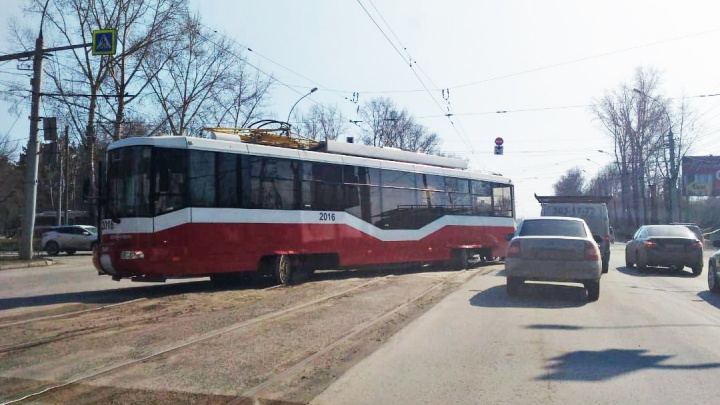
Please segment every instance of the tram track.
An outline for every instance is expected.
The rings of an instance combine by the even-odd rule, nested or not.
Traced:
[[[246,390],[229,404],[236,404],[240,405],[258,398],[258,395],[270,387],[295,374],[314,361],[329,354],[334,349],[365,332],[372,327],[392,317],[427,296],[431,293],[454,281],[459,276],[456,274],[449,278],[445,278],[403,303],[369,320],[362,323],[321,349],[297,362],[283,371],[275,375],[271,378],[253,387]]]
[[[27,401],[40,399],[44,396],[66,387],[106,374],[162,356],[217,337],[224,334],[273,320],[304,309],[353,293],[353,292],[395,277],[391,275],[377,278],[361,284],[311,300],[307,302],[252,318],[221,328],[198,335],[155,351],[147,355],[137,358],[119,362],[66,380],[60,383],[51,385],[42,389],[2,403],[2,405],[21,403]]]
[[[0,324],[0,329],[15,326],[24,325],[36,322],[74,316],[114,308],[125,305],[136,303],[142,301],[149,299],[147,298],[139,298],[123,302],[81,310],[74,311],[53,315],[36,317],[17,321]]]
[[[53,331],[53,336],[29,341],[24,341],[18,344],[3,346],[0,345],[0,354],[12,352],[25,349],[29,349],[74,338],[112,330],[121,330],[130,327],[156,322],[158,318],[157,314],[150,313],[140,319],[128,321],[115,322],[111,324],[104,324],[92,326],[78,327]],[[0,329],[15,327],[25,327],[37,322],[52,321],[60,319],[86,315],[106,310],[116,309],[122,306],[141,303],[149,303],[151,306],[162,302],[166,297],[161,297],[151,298],[144,297],[118,303],[92,308],[47,316],[38,317],[0,324]],[[171,317],[179,314],[177,311],[164,314],[163,317]],[[267,287],[259,291],[269,291],[280,286]]]

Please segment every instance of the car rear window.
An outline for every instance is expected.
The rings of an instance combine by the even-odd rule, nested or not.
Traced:
[[[695,238],[695,234],[686,227],[681,225],[660,225],[656,226],[649,226],[647,230],[648,236],[653,237],[667,236],[672,237],[676,237]]]
[[[520,231],[519,236],[557,236],[580,237],[588,237],[582,222],[578,221],[557,219],[538,219],[536,220],[525,220],[522,225]]]

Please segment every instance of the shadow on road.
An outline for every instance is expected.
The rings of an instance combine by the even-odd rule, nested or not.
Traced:
[[[520,288],[519,294],[515,297],[511,297],[506,294],[506,285],[496,286],[478,293],[472,297],[469,301],[471,305],[479,307],[500,308],[504,307],[511,308],[567,308],[580,307],[587,304],[587,297],[585,289],[580,286],[576,286],[553,284],[543,284],[527,282]]]
[[[147,285],[127,288],[103,290],[74,292],[11,298],[0,298],[0,310],[4,310],[16,308],[72,303],[101,304],[105,305],[114,304],[141,298],[153,298],[191,293],[199,293],[217,291],[218,287],[207,281],[192,282],[156,285]]]
[[[710,290],[706,290],[698,293],[697,296],[703,300],[719,309],[720,309],[720,294],[716,294],[709,291]]]
[[[668,268],[656,267],[648,267],[643,271],[639,271],[637,267],[628,268],[627,266],[616,267],[617,272],[636,277],[665,277],[688,278],[694,278],[699,276],[694,275],[691,270],[677,270]]]
[[[710,363],[685,365],[660,364],[675,356],[669,355],[648,355],[645,350],[609,349],[600,351],[576,351],[549,359],[548,372],[536,380],[555,381],[602,381],[644,369],[691,370],[700,370],[720,367],[720,363]]]

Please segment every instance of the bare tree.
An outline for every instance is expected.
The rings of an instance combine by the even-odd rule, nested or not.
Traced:
[[[97,136],[105,137],[102,142],[120,139],[124,133],[122,127],[130,102],[139,99],[149,79],[139,67],[145,57],[153,53],[152,48],[157,44],[171,40],[175,26],[174,19],[187,8],[187,0],[54,0],[48,3],[42,30],[47,47],[87,44],[91,42],[91,32],[96,29],[110,27],[118,29],[118,53],[114,56],[93,56],[89,48],[84,48],[55,52],[44,66],[44,109],[61,118],[62,122],[71,126],[76,142],[84,146],[79,149],[85,167],[80,171],[91,178],[91,193],[95,193],[95,164],[97,152]],[[16,23],[12,27],[14,36],[20,45],[30,49],[37,28],[27,30]],[[43,0],[31,0],[26,10],[28,14],[40,14],[47,2]]]
[[[310,107],[309,112],[302,117],[302,134],[307,137],[316,140],[337,140],[344,131],[345,125],[345,121],[342,114],[336,106],[324,106],[316,104]]]
[[[675,110],[670,100],[663,98],[660,94],[661,76],[655,69],[638,67],[635,72],[631,84],[621,84],[618,89],[608,92],[593,108],[594,113],[614,143],[616,162],[621,181],[622,207],[625,217],[620,219],[630,223],[635,227],[641,224],[650,222],[657,217],[655,201],[657,197],[658,185],[662,185],[660,196],[665,200],[667,222],[677,219],[677,210],[673,203],[678,187],[678,180],[681,160],[690,148],[692,144],[696,119],[685,101]],[[650,187],[650,199],[645,198],[648,193],[646,187]]]
[[[645,180],[653,166],[648,164],[649,157],[657,153],[658,147],[658,136],[652,125],[656,125],[657,111],[648,109],[648,104],[642,101],[641,95],[656,92],[660,81],[659,74],[651,69],[638,68],[635,73],[632,84],[623,84],[616,90],[608,92],[593,108],[594,113],[614,142],[616,160],[621,177],[621,186],[623,202],[623,209],[629,217],[624,219],[630,220],[634,227],[646,222],[645,217]]]
[[[369,145],[394,147],[415,152],[434,153],[439,153],[439,135],[430,132],[423,126],[415,122],[414,118],[405,110],[399,111],[393,102],[387,98],[377,98],[369,101],[360,110],[360,114],[364,121],[362,142]]]
[[[579,196],[583,195],[583,188],[585,180],[582,174],[581,169],[576,167],[571,169],[558,180],[553,186],[554,193],[558,196]]]
[[[201,25],[198,15],[185,14],[181,37],[170,46],[160,48],[154,57],[148,58],[144,67],[147,76],[153,76],[150,85],[155,99],[162,111],[156,127],[177,135],[200,135],[201,129],[218,117],[217,111],[225,111],[227,107],[217,106],[217,100],[223,97],[218,93],[228,87],[233,78],[233,66],[237,65],[236,53],[229,41]]]
[[[272,82],[272,78],[264,80],[259,77],[261,73],[257,72],[253,75],[248,74],[245,63],[237,63],[228,73],[228,78],[222,82],[224,87],[216,89],[213,95],[213,107],[210,111],[211,117],[208,122],[214,122],[217,126],[246,127],[253,122],[268,115],[267,106],[269,99],[269,92]]]
[[[10,140],[9,132],[0,136],[0,205],[8,204],[12,199],[22,194],[22,190],[21,177],[16,165],[13,161],[18,151],[18,142]]]

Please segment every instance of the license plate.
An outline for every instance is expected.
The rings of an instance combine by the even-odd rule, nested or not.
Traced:
[[[566,255],[563,251],[555,250],[540,250],[535,252],[535,257],[539,259],[550,260],[557,260],[562,258]]]

